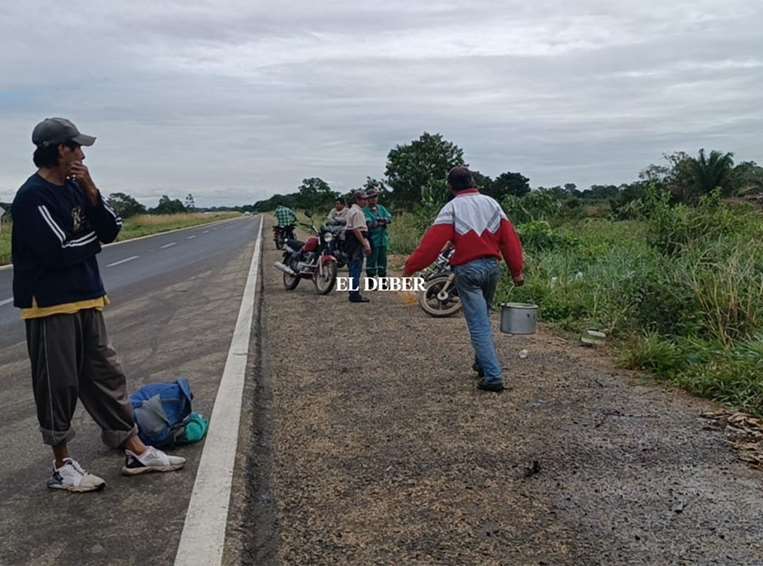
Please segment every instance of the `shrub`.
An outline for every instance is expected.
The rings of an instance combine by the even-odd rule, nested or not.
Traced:
[[[502,203],[504,209],[512,222],[518,225],[527,222],[538,220],[549,220],[557,217],[560,213],[562,206],[561,201],[553,196],[549,191],[540,190],[536,190],[522,197],[518,197],[510,195],[505,198]]]
[[[711,398],[759,416],[763,416],[763,334],[737,344],[732,348],[725,349],[720,347],[707,351],[709,358],[705,363],[691,366],[674,377],[674,382],[695,394]]]
[[[630,340],[621,351],[619,361],[621,366],[631,369],[648,370],[653,371],[663,376],[672,376],[687,368],[689,364],[687,353],[679,344],[655,333],[647,333]]]
[[[390,252],[394,254],[409,254],[415,249],[419,242],[422,233],[419,227],[419,219],[412,213],[401,213],[394,216],[392,224],[389,226],[390,244]]]
[[[576,246],[577,242],[573,237],[565,235],[553,230],[548,222],[543,220],[534,220],[518,226],[517,229],[524,247],[527,249],[535,251],[547,251],[561,249],[570,249]]]

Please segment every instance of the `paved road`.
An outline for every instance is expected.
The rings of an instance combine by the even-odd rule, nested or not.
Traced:
[[[120,476],[121,455],[100,443],[97,427],[80,407],[73,423],[78,435],[71,444],[73,455],[108,482],[106,491],[78,497],[45,489],[50,467],[50,453],[41,443],[37,427],[23,333],[17,310],[3,301],[11,296],[11,269],[0,271],[0,412],[2,419],[0,482],[0,564],[172,564],[178,543],[202,445],[178,450],[190,463],[181,473],[129,478]],[[112,304],[105,312],[111,339],[122,359],[132,391],[142,384],[187,376],[195,392],[195,409],[210,415],[238,312],[258,228],[258,220],[245,218],[107,247],[98,259]]]
[[[190,267],[196,266],[223,252],[239,249],[243,241],[251,240],[252,235],[248,232],[242,241],[240,232],[242,225],[249,226],[244,220],[217,223],[109,246],[105,247],[99,257],[99,262],[106,287],[111,298],[119,296],[124,292],[143,292],[158,277],[163,278]],[[18,324],[19,314],[12,304],[12,269],[4,268],[0,270],[0,348],[23,338],[23,327]]]

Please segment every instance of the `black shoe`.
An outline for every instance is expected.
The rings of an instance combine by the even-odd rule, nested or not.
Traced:
[[[349,301],[352,303],[367,303],[371,301],[368,298],[361,296],[357,297],[350,297]]]
[[[483,378],[477,383],[477,388],[481,390],[494,392],[498,393],[502,392],[505,388],[503,382],[486,382]]]
[[[477,372],[480,378],[484,377],[484,373],[479,364],[475,361],[472,367],[473,370]]]

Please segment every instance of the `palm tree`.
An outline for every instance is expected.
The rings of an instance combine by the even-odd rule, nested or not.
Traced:
[[[714,150],[710,152],[709,157],[706,157],[704,148],[701,148],[697,158],[691,158],[690,163],[690,169],[692,177],[693,192],[695,198],[702,195],[707,194],[719,187],[724,195],[731,187],[730,178],[734,163],[732,153],[723,153]]]

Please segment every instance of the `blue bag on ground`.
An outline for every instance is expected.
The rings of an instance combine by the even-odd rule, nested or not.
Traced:
[[[134,418],[139,430],[139,437],[145,444],[157,447],[168,447],[200,441],[206,434],[208,423],[200,414],[192,412],[192,402],[193,396],[187,379],[181,378],[172,383],[151,384],[142,387],[129,397],[134,410]]]

